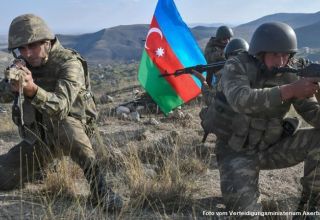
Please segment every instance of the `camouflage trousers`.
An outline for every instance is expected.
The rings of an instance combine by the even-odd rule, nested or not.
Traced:
[[[244,149],[238,153],[227,147],[227,143],[218,139],[216,148],[217,160],[220,174],[221,188],[223,199],[228,211],[248,211],[257,212],[262,211],[262,206],[260,200],[259,185],[259,174],[260,170],[267,170],[284,168],[292,166],[304,161],[304,176],[301,180],[304,192],[309,192],[320,193],[320,171],[318,167],[320,156],[320,129],[301,129],[293,136],[282,137],[278,142],[267,149],[263,151],[249,152]],[[258,217],[242,216],[242,219],[258,219]],[[237,220],[241,217],[237,215]]]
[[[0,190],[10,190],[18,187],[22,187],[24,183],[35,180],[42,171],[45,168],[56,158],[62,155],[70,156],[74,162],[76,162],[83,170],[94,164],[95,156],[90,140],[85,132],[85,129],[82,123],[78,120],[69,116],[65,119],[60,121],[54,126],[55,134],[45,134],[51,138],[50,143],[46,143],[42,140],[38,140],[33,146],[24,140],[9,150],[6,154],[0,155]]]

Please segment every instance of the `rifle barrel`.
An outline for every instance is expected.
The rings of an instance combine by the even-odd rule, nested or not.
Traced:
[[[195,65],[195,66],[188,67],[181,69],[179,69],[172,73],[169,73],[167,72],[159,76],[161,77],[172,76],[170,75],[177,76],[186,73],[191,73],[192,70],[195,70],[199,72],[203,72],[215,67],[219,67],[224,65],[225,63],[225,61],[220,61],[218,62],[212,63],[204,65],[204,64]]]

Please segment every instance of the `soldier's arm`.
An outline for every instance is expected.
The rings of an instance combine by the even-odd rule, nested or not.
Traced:
[[[222,70],[221,84],[223,92],[226,97],[228,102],[235,111],[245,113],[255,113],[264,111],[272,107],[277,106],[282,104],[282,100],[279,86],[268,88],[257,89],[251,88],[249,79],[247,71],[244,66],[236,57],[228,60],[223,69]]]
[[[201,73],[195,70],[192,70],[192,74],[197,77],[200,81],[202,85],[201,88],[201,92],[203,96],[203,99],[206,105],[208,106],[210,105],[215,94],[215,91],[207,84],[206,79]]]
[[[303,119],[311,125],[317,128],[320,128],[320,106],[315,97],[311,97],[311,98],[301,100],[297,100],[293,102],[293,105],[298,114],[302,116]]]
[[[80,91],[84,86],[85,82],[84,71],[81,64],[79,60],[75,59],[68,61],[62,65],[59,71],[59,78],[54,92],[49,92],[38,86],[37,94],[32,98],[32,103],[40,112],[45,113],[49,116],[54,117],[61,119],[66,117],[69,113],[71,107]]]

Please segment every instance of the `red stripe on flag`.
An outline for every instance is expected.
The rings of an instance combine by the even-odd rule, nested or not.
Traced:
[[[145,49],[148,54],[150,58],[160,70],[161,74],[168,72],[168,73],[172,73],[178,69],[184,68],[183,66],[176,56],[172,50],[165,37],[163,36],[155,17],[153,17],[148,34],[146,40],[145,45]],[[188,74],[184,74],[177,77],[171,76],[165,77],[166,79],[178,94],[182,98],[184,102],[186,102],[198,95],[200,93],[200,89],[195,82],[192,77]]]

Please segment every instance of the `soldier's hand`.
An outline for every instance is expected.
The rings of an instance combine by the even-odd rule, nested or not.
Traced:
[[[317,93],[318,93],[319,89],[319,87],[318,80],[313,78],[302,78],[290,84],[284,85],[280,87],[281,95],[282,96],[282,100],[287,100],[293,98],[302,99],[311,97]]]
[[[201,82],[202,84],[206,83],[206,80],[204,76],[199,72],[195,70],[192,70],[192,74],[198,78]]]
[[[34,97],[35,93],[36,94],[38,87],[35,83],[34,83],[31,71],[26,67],[22,66],[21,68],[24,72],[25,73],[24,78],[24,84],[23,91],[25,96],[30,97]]]

